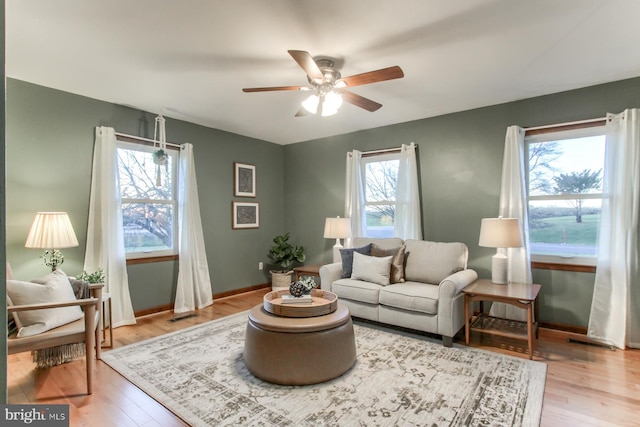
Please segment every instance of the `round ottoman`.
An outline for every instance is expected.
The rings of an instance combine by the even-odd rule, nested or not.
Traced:
[[[292,318],[273,315],[259,305],[250,310],[245,339],[244,360],[249,371],[258,378],[273,383],[287,385],[304,385],[320,383],[336,378],[350,369],[356,361],[355,339],[350,313],[346,306],[339,304],[335,312],[322,316],[303,318]]]

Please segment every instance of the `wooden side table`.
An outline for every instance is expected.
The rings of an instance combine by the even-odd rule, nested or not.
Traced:
[[[102,345],[103,348],[113,348],[113,338],[112,315],[112,301],[110,293],[103,293],[102,298],[102,314],[101,325],[103,334]],[[107,320],[108,318],[109,338],[108,345],[104,344],[106,340],[106,330]]]
[[[319,277],[319,270],[322,266],[324,264],[319,264],[317,265],[312,265],[296,267],[293,269],[295,273],[295,281],[299,280],[300,276],[306,275],[311,276],[315,276]]]
[[[470,330],[491,334],[515,338],[523,338],[528,340],[529,360],[533,355],[534,333],[537,339],[539,314],[538,303],[538,295],[541,288],[540,284],[533,284],[511,283],[506,285],[496,284],[487,279],[479,279],[463,289],[465,306],[465,343],[469,344]],[[483,305],[484,301],[500,302],[516,306],[527,310],[527,321],[523,322],[493,317],[485,314]],[[480,301],[480,312],[474,321],[470,323],[472,317],[471,306],[472,301]]]

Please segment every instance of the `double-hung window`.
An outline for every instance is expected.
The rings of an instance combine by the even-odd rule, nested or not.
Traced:
[[[606,141],[604,125],[539,134],[525,134],[528,164],[528,208],[530,249],[533,262],[586,265],[595,265],[597,257],[597,241],[603,195],[604,154]]]
[[[158,150],[152,146],[118,140],[118,175],[122,206],[125,249],[127,259],[156,257],[174,255],[178,254],[177,241],[177,167],[179,151],[170,149],[164,150],[167,156],[164,164],[157,165],[154,161],[154,151]]]
[[[394,236],[394,225],[396,209],[396,201],[399,161],[400,153],[392,153],[388,154],[378,154],[362,157],[362,172],[364,176],[364,195],[366,218],[365,228],[367,237],[377,238]]]

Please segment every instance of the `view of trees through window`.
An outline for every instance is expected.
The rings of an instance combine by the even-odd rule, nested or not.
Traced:
[[[125,248],[128,255],[135,253],[161,255],[167,253],[173,253],[174,245],[174,222],[176,209],[174,181],[176,154],[169,151],[166,165],[159,166],[154,163],[153,154],[153,148],[135,144],[121,144],[118,149],[119,179],[122,201],[123,221]]]
[[[396,194],[399,160],[395,159],[390,159],[375,161],[366,160],[364,171],[365,175],[365,198],[366,220],[366,229],[368,237],[393,237],[394,233],[394,223],[396,203]]]
[[[532,142],[528,142],[529,188],[529,235],[532,254],[547,255],[566,257],[595,257],[597,253],[597,240],[602,202],[602,183],[604,163],[605,135],[579,137]]]

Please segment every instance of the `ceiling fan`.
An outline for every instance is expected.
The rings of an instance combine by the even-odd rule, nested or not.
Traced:
[[[314,59],[308,52],[296,50],[287,51],[306,73],[311,87],[305,86],[291,86],[244,88],[242,92],[258,92],[292,90],[314,91],[302,104],[303,108],[294,116],[299,117],[310,113],[325,116],[335,114],[340,107],[343,100],[368,111],[373,112],[381,108],[382,104],[356,94],[347,89],[352,87],[405,77],[402,69],[398,66],[394,66],[343,78],[330,59]]]

